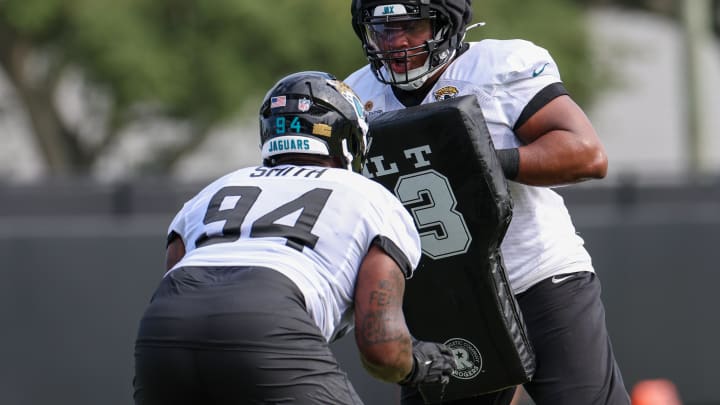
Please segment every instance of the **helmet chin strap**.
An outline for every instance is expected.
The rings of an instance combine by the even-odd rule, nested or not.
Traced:
[[[348,146],[347,139],[342,139],[341,146],[342,144],[342,152],[345,159],[346,164],[345,169],[347,169],[351,171],[353,171],[352,162],[353,164],[353,156],[350,152]]]
[[[419,75],[416,79],[413,79],[406,83],[394,84],[394,86],[406,91],[416,90],[422,87],[429,77],[431,72],[428,71],[430,62],[430,58],[428,57],[423,65],[417,68],[410,70],[406,72],[407,77],[411,77]],[[427,72],[424,75],[423,72]]]
[[[436,71],[449,63],[454,57],[456,50],[454,49],[450,49],[442,52],[450,52],[450,53],[445,60],[445,62],[431,69],[430,66],[430,60],[433,55],[428,55],[424,64],[417,68],[409,70],[405,76],[409,78],[417,75],[418,77],[414,79],[409,79],[407,83],[403,83],[393,84],[398,88],[407,91],[413,91],[421,88],[426,82]],[[435,36],[435,41],[440,41],[448,30],[447,26],[441,29]]]
[[[402,83],[394,84],[394,86],[402,90],[409,91],[413,91],[421,88],[433,74],[452,60],[456,51],[452,50],[445,62],[437,66],[435,69],[429,70],[430,57],[427,58],[423,66],[407,71],[407,77],[411,77],[415,74],[421,75],[416,78],[406,83]],[[422,72],[426,72],[423,75]]]

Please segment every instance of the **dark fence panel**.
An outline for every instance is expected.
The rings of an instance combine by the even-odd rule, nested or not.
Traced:
[[[130,404],[133,360],[133,341],[139,316],[154,286],[162,275],[162,250],[164,238],[139,235],[127,236],[121,234],[116,237],[95,235],[61,238],[53,236],[3,238],[0,247],[1,278],[0,297],[3,330],[0,347],[2,362],[0,366],[0,403],[11,405],[72,404]],[[72,222],[63,225],[73,227]]]
[[[87,182],[67,182],[28,186],[0,186],[0,360],[0,403],[11,405],[65,404],[82,405],[132,404],[133,341],[138,319],[163,270],[165,230],[176,208],[203,185],[156,181],[136,184],[100,185]],[[720,303],[716,289],[720,282],[720,185],[587,188],[579,187],[562,188],[580,234],[585,240],[603,284],[610,333],[629,388],[641,379],[663,377],[675,381],[687,405],[720,402],[720,392],[714,388],[720,362],[720,316],[716,313]],[[397,404],[397,387],[372,380],[361,368],[351,335],[332,346],[367,405]]]

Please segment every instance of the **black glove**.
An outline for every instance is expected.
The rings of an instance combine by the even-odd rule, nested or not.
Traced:
[[[451,374],[456,367],[456,363],[452,352],[448,347],[443,344],[423,341],[413,340],[413,366],[412,371],[398,384],[408,386],[416,386],[420,384],[425,384],[436,383],[445,384],[449,383]]]

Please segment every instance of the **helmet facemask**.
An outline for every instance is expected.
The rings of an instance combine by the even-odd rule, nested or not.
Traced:
[[[380,82],[398,87],[404,90],[415,90],[421,87],[433,73],[447,64],[455,54],[457,40],[450,38],[451,27],[442,14],[423,6],[396,4],[395,5],[370,7],[363,11],[360,34],[369,61],[374,74]],[[420,44],[403,48],[391,49],[384,45],[392,35],[410,35],[425,22],[429,22],[430,36]],[[421,66],[411,67],[419,57],[426,59]],[[404,66],[399,72],[393,71],[393,66]]]

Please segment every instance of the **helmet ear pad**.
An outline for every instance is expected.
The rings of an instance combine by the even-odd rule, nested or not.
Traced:
[[[289,154],[301,154],[327,156],[340,163],[340,166],[360,173],[364,163],[367,146],[366,140],[368,127],[365,117],[365,112],[359,99],[352,89],[334,76],[328,73],[315,71],[305,71],[289,75],[279,80],[267,93],[259,111],[260,131],[260,140],[263,161],[267,164],[278,161],[277,156]]]

